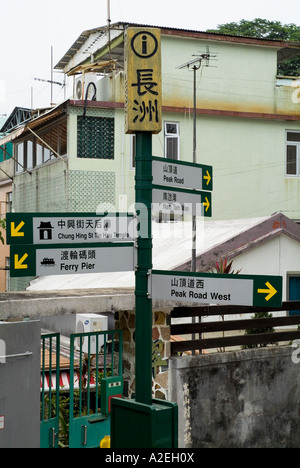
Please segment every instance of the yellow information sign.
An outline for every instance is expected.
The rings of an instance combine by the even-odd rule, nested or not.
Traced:
[[[125,40],[126,46],[126,76],[125,117],[126,133],[130,134],[134,134],[138,132],[150,132],[157,135],[162,129],[162,94],[161,71],[161,35],[159,29],[151,28],[147,29],[141,28],[128,28],[126,34]]]

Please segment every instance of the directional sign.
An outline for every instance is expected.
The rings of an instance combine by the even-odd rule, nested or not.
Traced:
[[[152,271],[149,287],[149,293],[153,299],[159,299],[184,303],[231,305],[266,307],[271,307],[278,308],[282,306],[282,277],[276,276],[225,275],[217,274],[193,273],[158,271]]]
[[[31,244],[38,245],[61,244],[88,244],[98,242],[108,242],[133,241],[136,234],[136,220],[132,214],[107,214],[99,215],[87,213],[74,213],[70,214],[58,213],[7,213],[7,245],[22,245]]]
[[[153,185],[153,198],[152,196],[153,209],[156,209],[158,204],[160,211],[167,213],[171,211],[175,212],[183,208],[184,208],[184,213],[188,215],[194,215],[208,217],[212,217],[212,201],[211,192],[205,192],[182,189],[172,189],[165,187]]]
[[[210,166],[188,163],[188,162],[175,161],[170,159],[159,158],[153,157],[153,162],[152,166],[153,174],[153,184],[162,186],[180,188],[188,188],[196,190],[202,190],[213,191],[213,168]]]
[[[10,250],[10,259],[11,265],[10,276],[13,278],[18,277],[43,276],[90,273],[135,271],[135,249],[133,243],[102,243],[98,244],[76,244],[71,247],[68,245],[57,245],[49,247],[43,246],[12,246]]]

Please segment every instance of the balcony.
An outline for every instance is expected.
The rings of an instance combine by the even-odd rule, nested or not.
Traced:
[[[296,78],[290,77],[278,76],[276,82],[275,95],[275,99],[276,113],[281,114],[287,115],[291,115],[300,116],[300,77],[294,77]]]

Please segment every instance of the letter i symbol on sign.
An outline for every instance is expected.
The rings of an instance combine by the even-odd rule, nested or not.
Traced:
[[[145,34],[142,38],[142,53],[143,55],[147,55],[147,37]]]

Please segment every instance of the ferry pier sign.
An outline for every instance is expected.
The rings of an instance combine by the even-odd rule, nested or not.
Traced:
[[[111,272],[134,271],[136,266],[135,251],[134,243],[124,243],[117,243],[79,244],[71,245],[35,246],[30,245],[11,246],[10,251],[10,263],[11,265],[10,274],[12,278],[34,276],[44,276]]]

